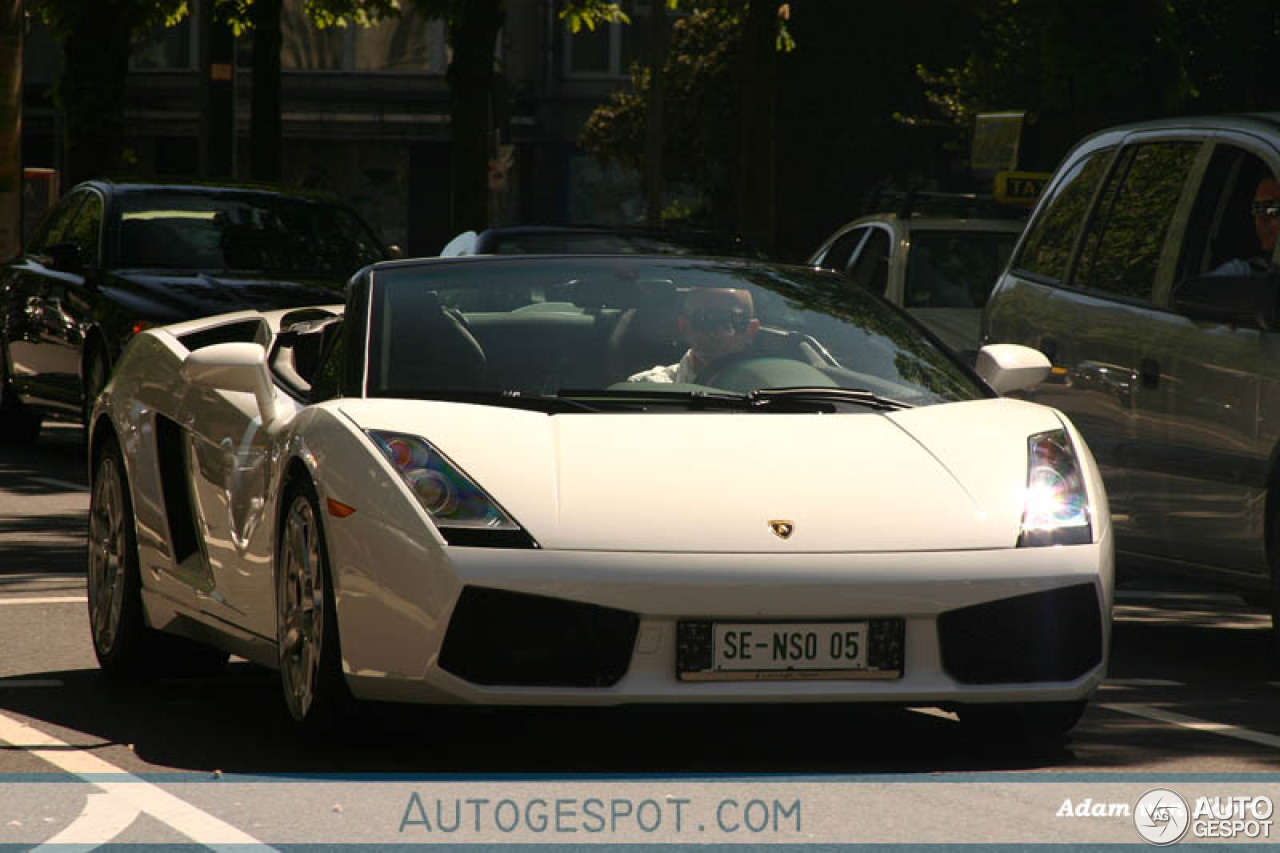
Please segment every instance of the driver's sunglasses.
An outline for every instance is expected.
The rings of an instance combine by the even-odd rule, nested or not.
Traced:
[[[688,317],[691,328],[695,331],[701,333],[715,333],[731,329],[735,334],[744,334],[749,327],[752,319],[746,312],[734,312],[728,313],[712,310],[702,309],[691,312]]]
[[[1254,201],[1251,206],[1252,215],[1255,217],[1276,218],[1280,218],[1280,199],[1274,199],[1276,200]]]

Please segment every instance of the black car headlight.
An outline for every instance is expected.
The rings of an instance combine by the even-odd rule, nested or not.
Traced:
[[[1079,462],[1070,439],[1065,430],[1060,429],[1029,436],[1028,441],[1028,472],[1022,522],[1017,547],[1082,544],[1092,542],[1092,536],[1088,498]]]
[[[397,471],[449,544],[500,547],[538,547],[528,535],[496,501],[425,439],[414,435],[378,430],[367,430],[368,434]]]

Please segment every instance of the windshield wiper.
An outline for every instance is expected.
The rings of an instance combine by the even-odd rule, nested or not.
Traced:
[[[443,401],[487,405],[544,412],[548,414],[578,412],[596,412],[600,409],[580,400],[553,396],[537,395],[523,395],[520,391],[446,390],[434,390],[430,389],[407,391],[399,389],[370,395],[374,396]]]
[[[745,396],[753,406],[762,407],[796,403],[819,404],[850,403],[887,411],[911,408],[910,404],[890,398],[880,396],[866,389],[816,386],[810,387],[764,388],[752,392]]]

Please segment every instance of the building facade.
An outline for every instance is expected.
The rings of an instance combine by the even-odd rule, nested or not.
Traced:
[[[357,208],[385,237],[411,255],[434,255],[452,235],[449,221],[450,133],[446,72],[449,58],[443,21],[426,19],[407,7],[398,17],[367,28],[315,28],[303,13],[303,0],[284,0],[282,63],[283,183],[329,192]],[[623,4],[633,22],[569,35],[558,15],[561,0],[506,0],[504,24],[495,53],[494,137],[490,153],[491,223],[540,222],[624,222],[643,218],[644,207],[639,176],[602,166],[579,149],[575,141],[591,110],[615,89],[629,85],[629,63],[643,57],[648,5],[632,0]],[[192,0],[192,14],[175,27],[156,31],[133,51],[128,86],[127,131],[131,173],[148,178],[200,177],[203,157],[202,103],[208,64],[200,4],[213,0]],[[24,46],[23,165],[29,168],[62,168],[62,121],[51,95],[61,59],[58,46],[39,22],[31,21]],[[234,113],[232,155],[234,177],[248,178],[252,35],[237,39],[232,74]]]

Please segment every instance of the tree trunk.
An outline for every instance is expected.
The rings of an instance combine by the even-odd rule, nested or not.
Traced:
[[[742,166],[739,221],[742,236],[752,244],[767,252],[773,252],[776,233],[775,197],[776,189],[775,134],[778,62],[776,45],[777,31],[777,4],[775,0],[751,0],[748,8],[741,55],[743,104],[742,117]]]
[[[490,107],[493,87],[493,68],[496,39],[502,20],[502,0],[468,0],[460,5],[451,25],[453,57],[448,69],[452,143],[451,218],[454,231],[481,230],[488,225],[488,177],[489,161],[494,152],[494,141],[491,137]]]
[[[652,0],[649,67],[650,75],[649,95],[646,110],[646,125],[644,171],[644,182],[648,225],[655,228],[661,226],[665,198],[664,137],[666,34],[667,17],[665,0]]]
[[[115,174],[123,165],[127,73],[134,8],[130,0],[93,0],[82,4],[80,21],[68,32],[64,44],[65,63],[57,87],[57,99],[65,117],[66,171],[68,186],[89,178]]]
[[[255,181],[276,182],[281,179],[282,149],[282,81],[281,60],[282,38],[282,0],[256,0],[251,8],[253,29],[250,145],[251,175]]]

